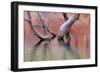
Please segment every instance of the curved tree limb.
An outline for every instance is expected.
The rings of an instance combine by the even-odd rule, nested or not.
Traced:
[[[49,40],[53,38],[48,35],[43,35],[36,30],[38,29],[36,29],[34,24],[32,20],[33,20],[33,17],[32,17],[30,12],[27,12],[29,20],[28,19],[24,19],[30,24],[30,26],[32,30],[35,34],[36,36],[42,40]],[[48,29],[47,29],[45,30],[50,30]],[[46,28],[47,28],[47,27],[46,26]],[[44,29],[45,29],[45,28],[44,27]]]
[[[64,35],[65,37],[65,38],[69,40],[70,41],[69,30],[70,32],[71,27],[75,22],[76,21],[79,19],[80,14],[78,13],[79,14],[74,14],[67,20],[66,20],[64,24],[62,24],[59,30],[60,32],[58,36],[58,40],[63,39]],[[68,39],[68,38],[69,38],[69,39]]]
[[[37,12],[41,22],[41,24],[44,30],[44,33],[46,36],[47,32],[48,26],[46,25],[44,21],[45,19],[44,14],[41,12]]]
[[[38,12],[38,14],[40,18],[41,24],[43,27],[45,31],[45,34],[47,34],[47,30],[52,36],[53,34],[52,38],[54,38],[56,36],[51,29],[50,30],[47,24],[46,25],[44,21],[45,19],[45,18],[42,12]]]
[[[75,14],[71,16],[65,23],[61,25],[60,30],[62,38],[66,33],[67,31],[68,33],[70,29],[73,24],[76,20],[78,20],[80,14]]]

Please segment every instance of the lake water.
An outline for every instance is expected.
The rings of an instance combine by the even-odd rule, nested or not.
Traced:
[[[81,59],[80,55],[77,49],[74,48],[68,45],[66,45],[66,44],[63,40],[59,41],[55,38],[50,41],[39,41],[39,42],[35,44],[33,48],[29,49],[26,51],[25,52],[25,56],[24,54],[25,60],[26,61],[40,61],[55,60],[66,60],[77,59]]]

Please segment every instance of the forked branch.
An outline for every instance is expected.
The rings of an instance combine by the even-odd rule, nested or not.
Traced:
[[[29,19],[24,19],[29,23],[32,30],[35,34],[36,36],[42,40],[49,40],[53,38],[48,35],[43,35],[40,33],[39,32],[38,30],[37,32],[36,25],[35,26],[32,20],[33,20],[33,17],[32,17],[30,12],[27,12],[28,16]],[[52,33],[51,31],[48,27],[47,28],[45,24],[44,24],[41,26],[45,28],[42,28],[46,30],[44,31],[48,31],[53,34],[53,31]],[[43,21],[42,20],[42,22],[43,22]],[[53,36],[54,36],[55,35],[53,35]]]

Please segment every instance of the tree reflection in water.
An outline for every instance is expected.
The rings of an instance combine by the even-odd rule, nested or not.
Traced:
[[[71,59],[69,60],[74,59],[80,59],[80,55],[79,54],[75,48],[70,48],[72,47],[68,45],[63,41],[65,40],[62,40],[58,41],[57,39],[53,39],[50,41],[40,41],[35,45],[31,51],[30,56],[30,60],[27,61],[41,61],[56,60],[68,60]]]

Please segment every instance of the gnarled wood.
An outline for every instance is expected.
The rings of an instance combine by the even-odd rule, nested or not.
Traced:
[[[45,34],[47,34],[48,31],[52,36],[51,38],[54,38],[56,36],[51,29],[50,30],[47,24],[46,25],[44,21],[45,19],[45,18],[42,12],[38,12],[39,18],[40,16],[41,25],[43,26]]]
[[[76,21],[79,19],[79,15],[81,14],[73,14],[68,20],[64,19],[66,20],[64,24],[62,24],[59,30],[59,32],[60,32],[58,36],[58,40],[63,39],[64,35],[65,37],[65,38],[69,40],[70,42],[70,39],[69,32],[71,27],[74,23]],[[65,16],[64,15],[64,17],[65,17]],[[69,39],[68,39],[68,38],[69,38]]]
[[[42,23],[41,23],[44,30],[45,31],[51,32],[50,33],[54,36],[50,37],[49,35],[43,35],[37,31],[37,30],[32,20],[33,20],[33,17],[32,17],[30,12],[27,12],[28,16],[29,19],[25,19],[30,25],[30,26],[32,30],[35,34],[36,36],[42,40],[49,40],[53,38],[54,38],[55,35],[54,34],[44,23],[43,20],[43,16],[42,18],[40,14],[39,13],[40,19]]]

